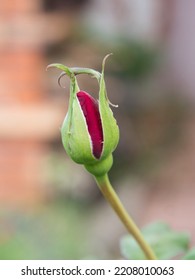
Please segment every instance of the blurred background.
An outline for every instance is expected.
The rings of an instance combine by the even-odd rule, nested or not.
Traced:
[[[195,118],[194,114],[195,96],[195,2],[191,0],[58,0],[15,0],[1,1],[0,8],[0,193],[0,259],[122,259],[118,242],[126,230],[102,197],[92,178],[82,167],[72,162],[63,150],[60,137],[60,127],[67,110],[69,87],[68,79],[61,80],[66,89],[59,88],[57,78],[60,73],[56,70],[45,71],[47,64],[58,62],[70,66],[90,67],[100,71],[103,57],[109,53],[113,52],[106,65],[106,80],[109,99],[120,107],[113,109],[120,128],[121,139],[117,149],[114,153],[114,164],[110,174],[110,178],[125,206],[141,227],[156,220],[167,221],[174,229],[191,232],[192,246],[195,240],[194,204],[195,190]],[[95,80],[86,76],[78,77],[80,88],[98,96],[98,86]]]

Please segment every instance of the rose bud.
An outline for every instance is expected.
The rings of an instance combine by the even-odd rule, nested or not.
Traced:
[[[96,176],[101,176],[107,173],[110,169],[112,165],[112,153],[115,149],[119,140],[119,130],[115,119],[109,105],[110,104],[107,96],[104,78],[104,68],[107,55],[103,61],[101,74],[93,69],[83,68],[69,68],[60,64],[53,64],[48,67],[54,66],[64,71],[64,73],[70,77],[70,95],[68,111],[61,128],[61,134],[63,145],[67,153],[76,163],[83,164],[89,172]],[[99,100],[95,100],[91,95],[84,91],[80,90],[75,76],[82,73],[89,74],[96,77],[99,83]]]

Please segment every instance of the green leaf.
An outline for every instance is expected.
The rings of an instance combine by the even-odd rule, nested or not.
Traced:
[[[189,234],[182,232],[177,232],[171,229],[166,223],[162,222],[157,222],[147,226],[143,228],[142,233],[145,239],[150,245],[154,251],[158,259],[170,259],[178,256],[178,255],[186,252],[188,248],[189,244]],[[132,236],[128,235],[122,238],[120,245],[122,254],[125,258],[129,259],[142,260],[146,258],[144,254],[137,243]]]
[[[189,250],[183,258],[185,260],[195,260],[195,248],[191,248],[193,249]]]

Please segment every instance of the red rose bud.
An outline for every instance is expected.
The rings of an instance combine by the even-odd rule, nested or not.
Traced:
[[[103,146],[103,134],[101,121],[98,102],[91,96],[87,93],[83,91],[81,91],[77,93],[77,97],[86,120],[88,130],[92,143],[92,151],[95,158],[99,159],[101,155]]]
[[[110,169],[112,165],[112,153],[118,144],[119,138],[119,130],[112,112],[109,106],[110,103],[107,96],[104,78],[104,68],[106,57],[103,61],[102,70],[102,74],[92,69],[86,68],[70,68],[60,64],[53,64],[48,67],[57,67],[65,72],[59,76],[61,77],[65,74],[70,77],[70,95],[68,111],[63,123],[61,130],[62,141],[67,154],[76,162],[84,165],[87,170],[95,176],[101,176],[107,173]],[[90,95],[84,91],[81,91],[78,86],[76,78],[77,74],[87,74],[91,75],[97,79],[99,84],[99,101],[97,101]]]

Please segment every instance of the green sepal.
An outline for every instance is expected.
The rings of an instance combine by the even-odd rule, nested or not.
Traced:
[[[119,141],[119,129],[116,120],[113,115],[113,113],[109,106],[109,101],[107,95],[105,83],[104,78],[104,71],[106,59],[107,59],[109,55],[107,55],[104,59],[102,65],[102,72],[100,81],[99,102],[99,108],[102,125],[103,131],[103,137],[104,141],[102,155],[101,154],[101,159],[105,159],[108,155],[114,151]]]
[[[68,112],[64,120],[63,124],[61,128],[61,133],[63,145],[68,155],[76,162],[80,164],[91,163],[95,162],[96,161],[92,153],[92,146],[90,136],[87,129],[87,125],[77,97],[74,97],[71,107],[69,106]]]
[[[74,75],[85,73],[86,70],[88,74],[90,74],[95,77],[100,79],[100,73],[94,70],[90,72],[91,69],[85,68],[70,68],[66,66],[61,64],[56,63],[54,64],[50,64],[47,68],[55,67],[61,70],[70,77],[70,95],[69,102],[68,111],[63,122],[61,129],[61,135],[62,141],[64,148],[73,161],[77,163],[82,164],[88,163],[91,164],[97,161],[92,153],[92,145],[89,133],[88,132],[86,121],[84,116],[76,94],[80,90],[77,83],[76,76]]]

